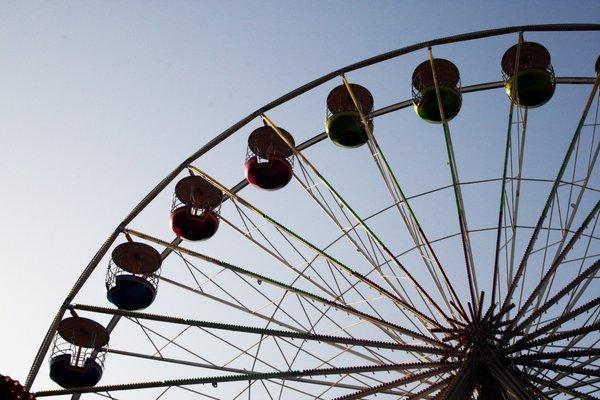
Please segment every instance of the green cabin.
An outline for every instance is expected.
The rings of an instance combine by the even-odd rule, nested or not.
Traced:
[[[542,106],[552,98],[555,90],[555,77],[551,62],[550,54],[546,48],[540,44],[533,42],[522,42],[511,47],[504,53],[501,63],[502,70],[505,81],[505,91],[513,103],[520,106],[531,108]]]
[[[327,97],[327,118],[325,124],[325,129],[328,136],[333,143],[341,147],[348,148],[354,148],[359,147],[366,143],[369,138],[367,130],[356,107],[352,98],[345,85],[340,85],[332,90]],[[370,92],[362,86],[355,84],[350,84],[351,89],[363,114],[367,117],[369,126],[372,131],[373,125],[372,119],[369,116],[373,109],[374,101]]]
[[[413,103],[415,111],[419,117],[428,122],[435,123],[441,123],[443,120],[448,121],[452,119],[459,113],[462,103],[462,97],[460,89],[460,75],[457,67],[450,60],[434,58],[432,63],[428,60],[423,62],[417,66],[413,73],[412,78]],[[433,68],[435,68],[435,76],[437,80],[440,101],[444,119],[442,119],[434,77]]]

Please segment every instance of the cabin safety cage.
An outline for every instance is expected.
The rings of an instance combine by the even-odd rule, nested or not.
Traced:
[[[507,93],[511,100],[517,104],[531,108],[538,107],[548,102],[551,98],[555,89],[555,77],[550,55],[547,49],[539,43],[531,42],[522,42],[515,45],[508,49],[502,58],[502,71],[505,82],[505,88]]]
[[[222,192],[200,176],[191,175],[182,179],[177,183],[173,199],[170,218],[173,232],[180,238],[191,241],[200,241],[208,239],[215,234],[219,226],[219,212],[223,196]]]
[[[293,153],[291,149],[295,146],[295,141],[290,133],[279,127],[275,128],[265,125],[254,130],[248,137],[248,144],[244,166],[245,177],[249,184],[264,190],[277,190],[286,186],[292,178],[293,174]]]
[[[60,322],[49,361],[51,379],[64,388],[88,387],[96,385],[102,377],[107,346],[109,341],[109,332],[100,324],[88,318],[80,317],[73,312],[73,316],[64,319]]]
[[[138,310],[146,308],[151,305],[155,298],[157,293],[162,261],[160,253],[149,245],[129,241],[119,245],[113,250],[111,259],[108,267],[106,279],[107,299],[119,309],[130,310]]]
[[[445,59],[433,59],[425,61],[418,65],[413,73],[412,80],[412,87],[414,108],[417,115],[426,121],[434,123],[440,123],[444,120],[449,121],[455,117],[460,110],[462,103],[460,76],[458,69],[453,63]]]

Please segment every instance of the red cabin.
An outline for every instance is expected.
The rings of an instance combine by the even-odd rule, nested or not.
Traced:
[[[131,242],[126,242],[119,245],[113,250],[107,273],[106,281],[107,295],[108,300],[120,309],[127,310],[137,310],[146,308],[152,304],[156,296],[162,260],[160,253],[152,247],[143,243]]]
[[[94,386],[101,380],[106,350],[109,340],[109,333],[102,325],[90,319],[77,316],[73,316],[60,321],[50,361],[50,378],[64,388],[89,387]]]
[[[293,175],[292,150],[289,146],[279,135],[274,129],[268,126],[263,126],[253,131],[248,138],[248,147],[245,165],[245,175],[248,182],[252,185],[265,190],[277,190],[282,188],[288,184]],[[280,131],[292,145],[295,145],[292,135],[283,129],[278,128]]]
[[[198,241],[205,240],[211,237],[216,233],[219,223],[219,209],[222,201],[223,195],[222,191],[200,176],[189,176],[179,181],[176,186],[171,215],[171,225],[174,232],[180,238],[192,241]]]

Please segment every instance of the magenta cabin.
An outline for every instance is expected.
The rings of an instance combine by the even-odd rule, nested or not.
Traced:
[[[267,190],[275,190],[280,189],[287,185],[293,176],[292,150],[286,141],[295,146],[293,137],[285,130],[278,128],[281,133],[285,136],[285,140],[272,128],[268,126],[263,126],[253,131],[248,138],[248,147],[245,165],[245,175],[248,182],[252,185],[259,188]]]
[[[222,201],[223,193],[217,188],[200,176],[189,176],[179,181],[176,186],[172,209],[170,217],[172,230],[180,238],[191,241],[198,241],[205,240],[213,236],[217,231],[219,224],[219,209]]]

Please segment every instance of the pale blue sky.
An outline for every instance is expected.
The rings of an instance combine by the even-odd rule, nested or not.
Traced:
[[[228,126],[261,105],[302,84],[346,64],[416,42],[457,33],[522,24],[600,21],[600,1],[472,1],[447,2],[371,1],[250,2],[240,1],[3,1],[0,5],[0,205],[1,280],[0,301],[0,372],[24,379],[47,327],[76,277],[106,237],[146,192],[192,152]],[[382,76],[363,75],[383,94],[375,100],[378,105],[409,98],[408,70],[390,78],[404,86],[387,88]],[[486,49],[449,47],[444,55],[465,64],[475,62]],[[570,63],[569,53],[553,54],[572,75],[591,75],[592,66]],[[298,137],[305,139],[322,127],[322,120],[314,120]],[[471,64],[473,75],[462,78],[465,85],[490,77],[473,78],[479,69]],[[572,48],[595,46],[597,54],[599,44],[582,42]],[[244,150],[240,148],[236,166],[242,162]],[[303,118],[297,113],[289,122],[296,123]],[[232,184],[242,176],[238,174],[227,181]],[[213,161],[228,164],[230,159]],[[273,112],[281,120],[285,114]],[[490,59],[481,63],[498,64]]]

